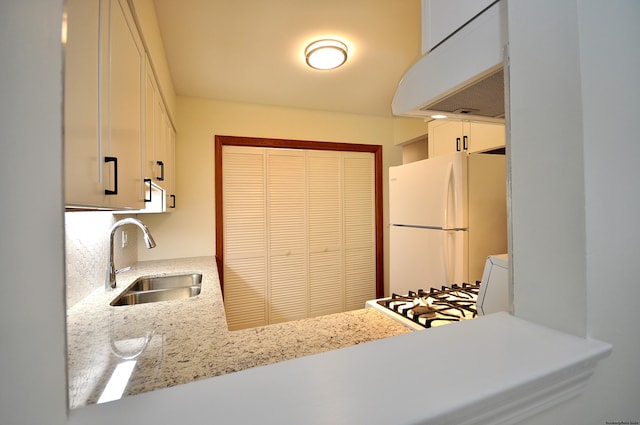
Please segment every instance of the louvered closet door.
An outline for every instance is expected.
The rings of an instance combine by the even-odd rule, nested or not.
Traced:
[[[259,148],[224,146],[223,151],[223,205],[224,227],[224,299],[227,322],[230,330],[242,329],[267,324],[267,229],[265,197],[265,149]]]
[[[348,152],[343,155],[343,208],[345,280],[345,310],[362,308],[367,300],[376,298],[375,288],[376,276],[376,249],[375,226],[374,157],[372,153],[364,153]]]
[[[371,153],[223,146],[224,300],[229,329],[234,330],[363,308],[366,301],[375,298],[376,274],[375,239],[374,157]]]
[[[305,172],[305,152],[300,150],[282,149],[267,149],[267,209],[269,257],[269,272],[268,323],[276,323],[300,319],[308,317],[308,294],[306,270],[306,222],[305,213],[306,195]]]
[[[309,255],[309,290],[310,316],[319,316],[344,311],[345,305],[342,240],[343,225],[342,220],[342,193],[341,156],[340,152],[316,151],[308,151],[307,156],[308,207]]]

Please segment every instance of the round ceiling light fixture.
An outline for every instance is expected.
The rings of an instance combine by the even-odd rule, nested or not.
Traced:
[[[314,69],[325,70],[335,69],[345,63],[347,59],[347,46],[343,42],[333,39],[322,39],[313,42],[306,47],[305,51],[306,63]]]

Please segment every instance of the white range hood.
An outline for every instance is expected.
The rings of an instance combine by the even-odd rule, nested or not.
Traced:
[[[481,121],[504,122],[504,86],[503,69],[506,32],[503,16],[503,2],[498,2],[466,24],[442,43],[435,47],[410,68],[400,82],[392,102],[392,111],[394,115],[430,118],[433,114],[444,114],[451,118],[470,118]]]

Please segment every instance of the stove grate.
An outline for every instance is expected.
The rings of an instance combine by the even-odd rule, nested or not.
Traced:
[[[455,284],[449,286],[443,285],[440,289],[430,288],[428,292],[420,289],[416,292],[410,291],[405,295],[393,293],[389,299],[378,300],[378,304],[426,328],[473,318],[477,316],[476,301],[480,290],[479,281],[475,284],[462,283],[461,285]]]

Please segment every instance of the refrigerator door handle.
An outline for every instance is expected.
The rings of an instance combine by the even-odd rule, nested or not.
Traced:
[[[454,279],[456,267],[456,257],[457,253],[456,244],[456,238],[455,231],[444,231],[444,259],[443,257],[444,262],[443,266],[444,270],[445,280],[445,284],[449,285],[455,283]]]
[[[455,188],[453,180],[454,175],[453,170],[453,163],[449,163],[447,169],[445,176],[444,183],[445,183],[443,197],[443,214],[444,214],[442,223],[443,229],[449,229],[450,227],[449,223],[450,203],[450,199],[452,190],[455,191]],[[455,192],[453,195],[455,202]],[[455,210],[454,212],[454,218],[455,216]]]
[[[444,284],[449,284],[450,280],[450,270],[449,239],[449,231],[443,231],[444,243],[443,268],[444,272],[445,280]]]

